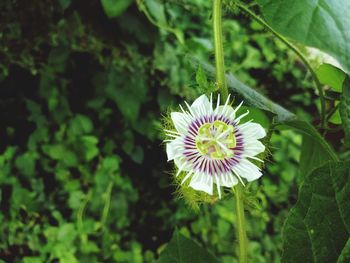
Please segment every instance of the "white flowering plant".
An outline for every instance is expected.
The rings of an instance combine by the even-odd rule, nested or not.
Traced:
[[[257,155],[265,152],[265,146],[258,140],[266,137],[266,132],[262,126],[251,121],[241,124],[240,122],[242,118],[249,114],[249,111],[237,117],[237,112],[242,104],[241,102],[235,109],[230,104],[230,95],[227,99],[224,105],[220,106],[220,95],[218,96],[216,107],[213,107],[213,97],[211,94],[210,101],[206,95],[202,95],[190,105],[186,103],[186,110],[180,105],[181,112],[171,112],[171,120],[174,125],[174,130],[165,129],[166,135],[170,138],[166,140],[166,150],[169,161],[174,161],[177,168],[176,177],[182,174],[181,185],[189,181],[188,186],[196,190],[212,195],[214,191],[214,185],[216,185],[216,195],[221,198],[221,187],[231,188],[239,183],[245,186],[245,182],[250,182],[261,177],[262,173],[260,168],[250,161],[253,160],[263,162]]]
[[[213,83],[204,82],[200,83],[203,93],[189,103],[185,101],[176,108],[172,108],[164,121],[165,147],[168,161],[174,164],[173,178],[178,192],[192,207],[197,207],[198,203],[214,203],[226,198],[233,198],[235,203],[235,223],[237,243],[236,244],[238,261],[242,263],[249,262],[249,244],[245,227],[245,207],[249,194],[246,186],[254,183],[264,175],[264,163],[268,155],[270,135],[277,129],[294,129],[302,134],[303,140],[301,148],[299,190],[299,199],[285,221],[283,231],[283,262],[349,262],[350,219],[349,215],[350,181],[350,85],[349,77],[350,67],[350,31],[343,30],[350,25],[350,20],[345,18],[344,8],[350,8],[350,2],[342,0],[337,3],[312,4],[301,0],[293,2],[256,0],[264,17],[257,16],[251,8],[239,1],[213,0],[212,20],[215,57],[215,67],[206,64],[197,59],[193,59],[195,65],[205,69],[199,73],[215,76]],[[242,83],[225,71],[222,25],[222,16],[223,4],[229,11],[242,12],[269,31],[293,52],[305,66],[311,74],[319,100],[317,105],[320,115],[315,126],[306,121]],[[249,111],[239,112],[243,102],[238,103],[231,98],[237,96],[245,100],[248,105],[272,113],[270,130],[265,130],[257,120],[249,118]],[[286,38],[291,38],[307,46],[312,46],[326,53],[327,61],[332,58],[332,64],[325,63],[315,68],[315,60]],[[342,125],[343,137],[337,153],[327,140],[327,135],[333,131],[333,123]],[[174,238],[160,258],[161,262],[170,254],[175,258],[179,258],[171,252],[175,245],[179,247],[179,233],[175,231]],[[294,23],[293,19],[299,16],[302,23]],[[206,254],[211,262],[217,262],[210,254]],[[333,31],[334,24],[342,38]],[[304,21],[309,21],[309,27],[302,26]],[[335,103],[335,107],[328,106],[331,102]],[[317,64],[323,58],[317,57]],[[325,38],[329,34],[334,37]],[[333,100],[335,95],[339,101]]]

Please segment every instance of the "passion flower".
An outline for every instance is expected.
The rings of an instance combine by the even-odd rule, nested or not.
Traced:
[[[178,169],[176,176],[183,172],[185,173],[182,184],[190,179],[189,186],[197,190],[203,191],[211,195],[213,194],[213,184],[216,184],[219,197],[221,199],[221,192],[220,187],[231,187],[235,185],[240,181],[244,186],[244,180],[249,182],[257,179],[262,176],[261,169],[251,162],[251,160],[263,161],[255,156],[264,151],[266,147],[258,140],[266,136],[266,132],[261,125],[250,121],[239,125],[241,119],[249,113],[248,111],[239,116],[235,116],[242,103],[235,108],[229,105],[229,96],[224,105],[220,105],[220,96],[218,96],[217,103],[214,110],[212,96],[210,96],[210,102],[206,95],[202,95],[194,101],[192,105],[186,103],[186,110],[180,105],[181,112],[172,112],[171,117],[175,130],[165,130],[170,139],[166,140],[166,150],[169,161],[173,160]]]

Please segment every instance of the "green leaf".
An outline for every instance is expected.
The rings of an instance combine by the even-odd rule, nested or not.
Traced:
[[[47,154],[48,156],[54,160],[60,161],[61,162],[70,167],[75,166],[77,165],[78,159],[75,153],[67,148],[65,145],[61,144],[54,144],[52,145],[43,145],[42,148],[43,152]]]
[[[85,135],[87,136],[83,136],[80,138],[82,145],[83,155],[85,159],[85,160],[89,161],[91,160],[99,154],[99,149],[97,146],[98,142],[98,138],[94,136],[89,136]]]
[[[329,120],[329,122],[330,122],[337,125],[341,125],[342,123],[342,122],[341,118],[340,113],[338,108],[332,115]],[[336,105],[340,102],[335,102],[335,106],[338,106]]]
[[[171,240],[164,250],[161,254],[159,260],[156,262],[161,263],[191,263],[195,262],[208,263],[219,263],[218,259],[201,247],[195,242],[187,238],[182,235],[177,231],[175,231]]]
[[[339,159],[336,154],[332,148],[328,143],[312,125],[305,121],[295,120],[284,122],[283,124],[298,131],[303,137],[303,141],[301,151],[300,160],[300,164],[298,182],[301,183],[308,175],[311,172],[316,168],[324,164],[329,161],[335,161]]]
[[[333,173],[330,175],[333,183],[333,187],[335,191],[335,195],[337,204],[338,205],[340,214],[343,221],[346,227],[348,232],[350,233],[350,202],[349,204],[350,196],[350,162],[345,162],[340,165],[331,171],[335,173]],[[336,172],[337,171],[343,171],[341,172]]]
[[[346,76],[344,72],[330,64],[322,64],[317,68],[316,73],[317,76],[320,81],[322,85],[327,85],[337,92],[341,92],[342,90],[343,83],[345,79]]]
[[[41,263],[42,261],[43,260],[39,257],[24,257],[23,259],[23,263]],[[1,263],[1,260],[0,262]]]
[[[111,173],[115,172],[119,170],[119,166],[120,160],[115,156],[109,156],[104,159],[102,163],[102,167],[106,173]]]
[[[252,120],[257,123],[258,123],[263,126],[266,130],[269,130],[270,126],[270,120],[266,113],[258,108],[255,107],[241,106],[242,107],[238,110],[237,115],[238,116],[244,113],[248,110],[249,112],[249,114],[241,120],[244,122]]]
[[[23,174],[27,176],[31,176],[35,174],[35,163],[37,158],[37,153],[35,152],[27,152],[17,157],[15,163],[18,170]]]
[[[120,16],[129,6],[133,1],[134,0],[101,0],[101,3],[107,17],[112,18]]]
[[[338,60],[345,69],[347,73],[350,73],[350,31],[348,30],[350,23],[350,18],[349,14],[350,6],[350,1],[346,0],[329,1],[325,0],[312,1],[308,0],[296,0],[292,1],[286,0],[257,0],[261,7],[262,12],[266,20],[275,30],[288,37],[306,45],[318,48],[328,53]]]
[[[167,20],[165,14],[164,5],[158,1],[156,0],[145,0],[145,5],[146,3],[147,8],[152,16],[153,17],[154,17],[159,24],[164,26],[167,25]]]
[[[324,148],[322,144],[318,140],[311,136],[306,134],[303,134],[301,149],[300,161],[299,174],[299,181],[303,181],[306,176],[316,168],[319,167],[328,161],[332,159],[331,155]]]
[[[146,85],[147,81],[142,73],[135,70],[133,74],[137,74],[138,77],[127,78],[121,76],[130,76],[126,74],[128,73],[114,68],[107,72],[101,72],[96,75],[95,80],[95,84],[98,89],[104,92],[107,97],[114,101],[125,118],[132,123],[136,121],[138,117],[141,105],[146,99],[147,87]]]
[[[288,121],[284,122],[284,124],[295,129],[302,134],[308,136],[316,141],[319,145],[320,149],[321,149],[327,153],[329,157],[329,160],[337,160],[338,158],[336,154],[329,144],[328,143],[319,133],[311,124],[305,121],[298,120],[294,120],[292,121]]]
[[[350,145],[350,77],[347,77],[345,81],[344,80],[343,90],[340,103],[339,110],[343,125],[345,134],[345,143],[346,145]]]
[[[136,146],[133,151],[130,155],[133,161],[139,164],[141,164],[143,162],[144,158],[144,151],[142,147],[140,146]]]
[[[64,9],[68,8],[71,3],[71,0],[59,0],[59,2],[60,6]]]
[[[76,136],[78,135],[90,133],[93,129],[93,124],[91,120],[87,117],[86,116],[81,114],[78,114],[71,119],[69,123],[68,132],[70,136]]]
[[[206,77],[205,73],[202,67],[201,68],[200,64],[196,72],[196,81],[199,86],[202,90],[206,90],[208,87],[208,81]]]
[[[349,215],[350,207],[349,199],[350,191],[350,183],[349,185],[350,174],[349,170],[350,162],[330,162],[314,170],[305,180],[300,190],[299,197],[296,204],[291,210],[287,218],[283,231],[283,249],[282,262],[315,262],[320,263],[337,262],[337,259],[343,257],[343,249],[349,237],[349,225],[350,219]]]
[[[349,238],[339,257],[337,263],[343,263],[350,262],[350,240]]]

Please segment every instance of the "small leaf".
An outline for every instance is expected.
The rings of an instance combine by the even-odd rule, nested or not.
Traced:
[[[136,163],[141,164],[143,162],[144,158],[144,151],[142,147],[140,146],[136,146],[130,156],[131,156],[132,160]]]
[[[125,118],[129,121],[133,123],[137,120],[141,106],[141,104],[145,101],[146,97],[147,89],[146,80],[143,73],[135,71],[135,74],[138,74],[138,77],[127,79],[121,76],[126,76],[126,72],[117,70],[119,69],[112,68],[110,71],[97,74],[95,78],[95,83],[96,87],[104,92],[107,97],[114,101]],[[132,69],[135,70],[140,70],[138,69]]]
[[[60,6],[64,9],[68,8],[71,3],[71,0],[59,0],[59,2]]]
[[[177,231],[175,231],[171,240],[164,250],[161,254],[159,259],[156,263],[191,263],[195,262],[208,263],[219,263],[218,259],[201,247],[195,242],[187,238],[182,235]]]
[[[48,156],[54,160],[60,161],[61,162],[70,167],[72,166],[76,166],[78,161],[76,154],[72,151],[68,149],[65,145],[61,144],[54,144],[52,145],[44,145],[43,144],[42,149]]]
[[[35,152],[27,152],[17,157],[15,163],[18,170],[23,174],[29,176],[31,176],[35,174],[35,164],[37,157],[37,153]]]
[[[87,161],[89,161],[91,160],[99,154],[99,150],[97,146],[96,146],[98,143],[98,138],[94,136],[82,136],[80,139],[82,143],[83,156],[84,156]]]
[[[167,25],[167,20],[165,14],[164,5],[158,1],[156,0],[145,0],[145,5],[146,3],[147,8],[152,16],[153,17],[154,17],[159,24],[164,26]]]
[[[87,117],[86,116],[81,114],[77,114],[74,118],[71,119],[69,123],[68,132],[70,136],[76,136],[78,135],[90,133],[93,129],[93,124],[91,120]]]
[[[332,115],[329,120],[329,122],[330,122],[337,125],[341,125],[342,123],[342,122],[341,118],[340,113],[338,108]],[[335,102],[335,107],[338,103],[340,102]]]
[[[200,64],[196,72],[196,81],[200,88],[204,90],[206,90],[208,86],[208,81],[206,77],[205,73],[202,67],[201,68]]]
[[[112,18],[120,16],[129,6],[133,1],[134,0],[101,0],[101,3],[106,14],[108,18]]]
[[[42,262],[42,258],[38,257],[24,257],[23,259],[23,263],[40,263]],[[0,260],[0,263],[5,262],[5,261]]]
[[[345,73],[341,70],[337,68],[330,64],[321,64],[316,71],[316,74],[322,85],[327,85],[337,92],[341,92],[342,90],[343,83],[345,79]]]

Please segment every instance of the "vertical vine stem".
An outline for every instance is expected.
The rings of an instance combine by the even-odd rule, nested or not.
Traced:
[[[326,103],[323,90],[320,81],[311,65],[310,64],[308,60],[300,50],[283,36],[276,31],[272,28],[262,19],[253,12],[247,7],[243,4],[242,4],[238,2],[235,3],[238,8],[260,24],[269,31],[276,37],[279,39],[297,55],[302,61],[311,74],[315,84],[320,100],[321,110],[320,114],[321,118],[321,127],[324,128],[326,127]]]
[[[239,259],[239,263],[247,263],[248,261],[248,255],[247,251],[248,243],[246,232],[245,220],[244,211],[244,202],[242,185],[241,184],[237,184],[234,188],[235,198],[236,214],[237,222],[237,228],[236,226],[237,232],[238,241],[239,245],[238,250]]]
[[[222,36],[222,0],[213,0],[213,25],[214,41],[215,53],[216,75],[216,83],[223,101],[228,97],[228,92],[225,74],[224,63],[224,56]]]
[[[216,74],[216,80],[219,91],[221,95],[221,98],[225,101],[228,96],[228,92],[225,74],[224,61],[224,54],[222,36],[222,0],[213,0],[213,26],[214,40],[215,52]],[[244,206],[242,193],[242,185],[238,184],[234,189],[235,196],[237,225],[236,225],[238,241],[239,246],[238,249],[239,263],[247,263],[247,245],[248,245],[246,233],[244,211]]]

